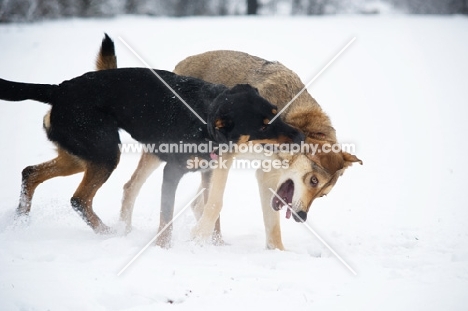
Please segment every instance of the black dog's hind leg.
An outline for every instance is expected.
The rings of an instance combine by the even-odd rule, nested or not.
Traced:
[[[17,215],[26,215],[30,212],[32,199],[37,186],[43,182],[49,179],[60,176],[67,176],[82,172],[85,168],[85,164],[83,161],[60,148],[58,148],[58,155],[55,159],[36,165],[26,167],[22,172],[22,181],[20,199],[19,205],[17,209]]]
[[[73,208],[96,233],[110,233],[111,231],[109,227],[107,227],[95,213],[92,206],[93,199],[96,193],[99,189],[107,180],[115,168],[116,165],[108,165],[99,163],[87,162],[85,172],[82,181],[71,199],[71,204]]]
[[[159,235],[156,241],[156,244],[164,248],[169,248],[170,246],[172,235],[172,231],[173,227],[171,221],[173,220],[175,196],[178,184],[183,176],[187,171],[186,169],[180,167],[179,164],[167,162],[164,168],[161,198],[160,220]]]

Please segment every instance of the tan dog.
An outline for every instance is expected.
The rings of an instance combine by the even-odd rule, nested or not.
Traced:
[[[270,249],[284,249],[281,236],[279,212],[274,211],[280,209],[283,203],[273,195],[269,189],[273,189],[292,207],[299,217],[294,216],[295,221],[304,221],[314,199],[329,193],[346,168],[356,162],[363,163],[357,157],[345,152],[311,153],[296,154],[276,154],[279,158],[289,160],[289,168],[267,172],[256,170],[262,205],[266,234],[266,246]],[[257,88],[262,96],[281,109],[303,89],[304,85],[295,73],[278,62],[271,62],[245,53],[233,51],[213,51],[189,57],[179,63],[173,71],[177,74],[199,78],[209,82],[223,84],[229,87],[239,83],[247,83]],[[316,144],[321,149],[324,144],[337,144],[336,135],[329,118],[308,92],[304,91],[280,116],[285,122],[298,128],[306,134],[306,144]],[[198,222],[191,234],[196,239],[207,239],[212,233],[221,211],[225,186],[227,180],[228,170],[222,169],[215,169],[210,172],[202,174],[202,187],[209,189],[204,196],[195,203],[194,210]],[[131,211],[141,186],[157,166],[157,158],[150,154],[143,154],[137,169],[130,180],[124,187],[124,195],[121,217],[129,226],[131,223]],[[236,154],[231,154],[227,166],[232,165],[232,158]],[[219,235],[219,226],[216,231]]]
[[[278,155],[282,158],[286,156],[289,161],[289,168],[266,173],[259,169],[257,173],[265,224],[267,248],[273,248],[284,249],[281,237],[279,215],[272,208],[278,210],[282,204],[271,192],[269,188],[274,189],[293,209],[304,221],[314,199],[328,194],[344,171],[349,166],[354,162],[363,163],[356,157],[346,152],[332,153],[325,153],[321,152],[313,154]],[[212,51],[186,58],[176,66],[174,72],[229,86],[241,81],[250,84],[258,89],[261,95],[282,109],[303,89],[304,85],[295,73],[278,62],[271,62],[245,53],[233,51]],[[308,144],[316,144],[320,146],[337,143],[336,135],[329,118],[308,92],[304,91],[281,115],[284,121],[298,128],[306,134]],[[212,178],[209,197],[203,208],[203,213],[192,233],[195,238],[206,238],[211,232],[222,206],[222,198],[227,172],[222,170],[214,170]],[[296,216],[295,221],[301,221]]]

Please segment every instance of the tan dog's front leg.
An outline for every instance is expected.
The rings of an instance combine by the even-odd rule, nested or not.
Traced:
[[[192,203],[191,207],[195,217],[196,221],[198,222],[202,215],[204,206],[208,199],[209,195],[209,191],[210,183],[212,172],[213,171],[209,170],[201,173],[201,183],[197,192],[199,192],[204,188],[206,189],[205,190],[202,195],[198,196],[196,200]]]
[[[280,223],[280,214],[278,211],[274,211],[271,206],[272,192],[268,189],[270,188],[276,191],[276,187],[280,176],[276,171],[265,172],[259,168],[256,173],[257,180],[260,194],[265,228],[266,240],[266,249],[274,249],[285,250],[282,241]]]
[[[209,194],[203,209],[203,213],[191,233],[193,240],[206,241],[212,234],[221,211],[223,202],[223,197],[229,171],[233,161],[233,155],[223,155],[223,157],[219,159],[219,163],[224,165],[219,165],[219,167],[212,170],[212,174],[209,189]]]

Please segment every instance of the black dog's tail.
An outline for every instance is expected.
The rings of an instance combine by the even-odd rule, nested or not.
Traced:
[[[0,99],[10,101],[20,101],[29,99],[39,101],[45,103],[52,104],[53,99],[56,91],[58,87],[57,85],[41,84],[19,83],[0,79]]]
[[[117,68],[117,59],[115,54],[115,50],[114,43],[111,39],[106,33],[105,36],[103,40],[102,41],[101,47],[96,59],[96,70],[100,70],[115,69]]]

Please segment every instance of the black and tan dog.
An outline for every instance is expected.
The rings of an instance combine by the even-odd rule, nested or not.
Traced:
[[[277,61],[270,61],[238,51],[221,50],[208,52],[188,57],[176,65],[175,73],[199,78],[212,83],[219,83],[229,87],[238,83],[247,83],[257,88],[262,96],[283,110],[280,118],[285,122],[301,130],[306,136],[305,144],[316,146],[318,150],[325,150],[324,146],[337,144],[336,134],[330,119],[317,102],[307,91],[297,74]],[[340,150],[336,152],[302,152],[293,154],[281,153],[274,155],[283,160],[288,160],[289,168],[266,172],[257,169],[257,179],[261,197],[267,248],[284,249],[281,237],[279,211],[283,204],[269,189],[273,189],[294,212],[294,220],[298,222],[305,221],[313,201],[329,193],[345,170],[354,163],[363,163],[354,155]],[[200,219],[192,232],[193,238],[206,239],[212,231],[222,206],[224,186],[212,187],[207,200],[200,199],[196,205]],[[227,170],[214,169],[210,180],[216,180],[218,184],[224,184],[227,177]],[[292,212],[288,209],[285,217],[290,218]]]
[[[221,50],[208,52],[188,57],[176,65],[174,73],[199,78],[212,83],[218,83],[231,87],[239,83],[247,83],[258,89],[260,94],[280,109],[287,108],[281,115],[281,120],[301,130],[306,136],[306,144],[315,145],[319,151],[325,146],[337,144],[336,134],[330,119],[313,97],[306,90],[297,96],[305,86],[296,73],[278,62],[270,61],[238,51]],[[320,152],[310,153],[306,152],[291,154],[287,153],[273,155],[283,160],[288,160],[289,168],[266,172],[258,168],[257,176],[261,199],[266,236],[266,246],[270,249],[284,249],[281,235],[279,213],[275,212],[284,205],[269,189],[273,189],[296,213],[292,216],[297,222],[305,221],[313,201],[329,193],[345,170],[354,163],[363,163],[356,156],[344,151],[337,152]],[[229,169],[215,169],[208,172],[203,172],[201,188],[207,188],[211,192],[199,197],[194,206],[195,215],[199,220],[192,232],[193,238],[205,240],[212,234],[215,224],[219,226],[219,217],[223,202],[223,196]],[[138,168],[125,186],[121,217],[127,224],[131,224],[131,216],[125,211],[131,211],[137,195],[148,176],[155,170],[158,159],[151,154],[143,153]],[[240,155],[230,154],[225,157],[231,165],[233,156],[239,159]],[[286,214],[289,219],[292,213],[289,209]],[[285,105],[295,98],[290,107]]]
[[[92,202],[97,191],[109,177],[118,164],[120,156],[118,130],[123,129],[139,142],[148,144],[177,143],[181,142],[198,144],[210,141],[216,143],[276,140],[300,143],[304,136],[294,128],[280,121],[266,126],[264,121],[274,118],[277,108],[261,97],[256,89],[246,84],[240,84],[230,88],[221,85],[208,83],[199,79],[180,76],[167,71],[138,68],[125,68],[90,72],[57,85],[12,82],[0,79],[0,100],[17,101],[30,99],[49,104],[53,107],[43,121],[48,138],[58,146],[58,157],[52,160],[38,165],[26,167],[23,171],[22,189],[18,212],[25,215],[29,212],[34,191],[39,184],[53,177],[66,176],[84,171],[83,179],[70,201],[72,206],[95,232],[109,232],[108,228],[93,211]],[[160,159],[168,163],[164,171],[163,192],[172,193],[163,195],[173,205],[175,188],[182,175],[188,171],[187,160],[195,156],[210,159],[209,152],[195,153],[159,154]],[[156,76],[154,72],[179,93],[207,124],[203,124]]]

